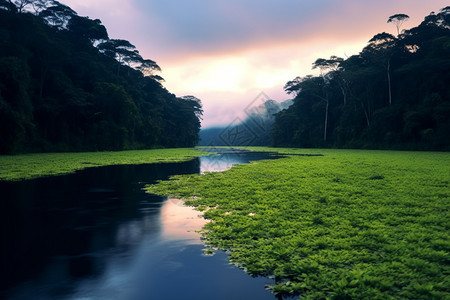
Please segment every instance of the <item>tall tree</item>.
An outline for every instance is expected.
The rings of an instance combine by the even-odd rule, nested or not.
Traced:
[[[322,76],[328,80],[335,80],[340,88],[343,98],[343,104],[346,105],[347,99],[347,85],[344,78],[342,76],[342,69],[341,65],[344,59],[336,56],[331,56],[330,59],[324,59],[320,58],[315,61],[312,68],[313,69],[319,68],[321,72]]]
[[[156,63],[153,64],[149,61],[145,62],[136,47],[126,40],[116,39],[110,39],[100,43],[97,47],[101,53],[105,54],[105,55],[115,59],[119,62],[117,69],[117,75],[121,74],[120,73],[120,65],[126,65],[130,66],[133,64],[138,64],[138,66],[148,66],[153,66],[154,69],[158,69]]]
[[[164,80],[160,77],[161,78],[155,78],[157,77],[153,74],[156,73],[154,72],[161,71],[161,69],[157,63],[152,60],[148,59],[143,59],[140,61],[141,63],[137,68],[138,70],[142,72],[144,76],[148,76],[154,78],[158,80]]]
[[[26,7],[31,5],[34,1],[35,0],[7,0],[10,4],[15,6],[17,11],[17,12],[21,13],[24,12],[24,11]]]
[[[312,78],[312,75],[308,75],[303,78],[299,76],[298,76],[292,80],[287,82],[284,87],[285,92],[288,94],[294,94],[294,96],[297,96],[301,91],[301,83],[307,78]]]
[[[370,55],[374,54],[374,57],[381,58],[384,62],[386,69],[387,73],[388,89],[388,93],[389,105],[393,104],[392,103],[392,97],[391,74],[391,59],[395,52],[395,48],[397,39],[392,35],[388,33],[383,32],[374,36],[370,41],[369,39],[369,45],[362,51],[370,54]]]
[[[36,0],[18,10],[15,3],[8,0],[0,0],[0,98],[0,154],[9,153],[43,151],[84,151],[137,149],[156,147],[181,147],[194,146],[197,141],[201,115],[201,102],[194,97],[177,98],[163,87],[154,73],[161,69],[153,60],[142,58],[136,48],[127,41],[109,40],[106,29],[100,21],[78,16],[72,9],[55,1],[47,1],[40,11],[31,6],[45,1]],[[119,67],[127,68],[128,74],[114,74]],[[101,44],[101,49],[94,47]]]
[[[26,11],[31,12],[29,11],[33,12],[37,15],[41,11],[52,4],[53,3],[58,1],[50,0],[1,0],[0,3],[0,7],[3,7],[11,11],[16,11],[14,12],[22,13]]]
[[[92,43],[98,40],[108,40],[108,34],[106,28],[104,27],[99,19],[92,20],[87,17],[81,17],[77,15],[71,15],[68,23],[68,27],[69,31],[76,35],[79,39],[86,40],[90,41]],[[63,11],[70,14],[71,9],[67,10],[63,7]]]
[[[450,73],[446,70],[450,69],[450,21],[450,7],[445,7],[438,14],[432,13],[417,27],[405,31],[397,37],[387,33],[381,33],[374,36],[360,53],[352,56],[336,64],[336,60],[319,58],[314,62],[313,67],[321,70],[321,76],[305,78],[299,77],[286,83],[285,88],[286,92],[295,94],[294,104],[286,110],[277,114],[273,134],[274,145],[281,146],[314,147],[353,147],[411,149],[450,149],[450,144],[445,136],[450,134],[450,104],[449,99]],[[341,87],[338,80],[341,76],[344,80],[350,106],[337,105]],[[326,128],[326,142],[317,140],[321,130],[324,134]],[[323,108],[328,125],[324,129]],[[393,15],[392,22],[398,17]],[[398,33],[402,30],[399,23]],[[326,113],[328,101],[328,119]]]
[[[67,6],[56,1],[53,1],[53,5],[50,6],[40,11],[39,16],[45,20],[49,25],[58,27],[62,29],[68,26],[69,20],[73,17],[77,15],[77,13]],[[72,28],[73,30],[73,23]]]
[[[401,35],[400,34],[400,29],[404,22],[406,22],[409,18],[409,16],[405,14],[397,14],[390,16],[387,21],[387,23],[392,23],[396,26],[397,32],[397,36]]]
[[[310,102],[312,98],[321,101],[325,104],[325,108],[323,130],[323,139],[325,143],[327,140],[328,119],[329,113],[329,98],[327,89],[329,88],[328,83],[324,75],[320,77],[307,76],[303,78],[297,76],[293,81],[289,81],[287,85],[285,85],[285,91],[289,93],[295,93],[298,100],[305,99]],[[315,63],[321,64],[323,60],[318,60],[320,61]]]

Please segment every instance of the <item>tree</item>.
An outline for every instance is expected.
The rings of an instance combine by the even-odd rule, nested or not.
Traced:
[[[299,77],[287,82],[284,88],[287,93],[295,94],[294,104],[286,110],[277,114],[273,132],[273,140],[275,146],[312,147],[332,146],[331,147],[411,149],[450,149],[447,137],[450,133],[450,125],[448,121],[450,110],[449,94],[450,78],[450,60],[450,7],[445,7],[438,14],[432,13],[417,27],[404,31],[398,36],[382,32],[375,35],[361,52],[343,60],[335,58],[320,58],[313,62],[313,69],[320,69],[321,76],[305,78]],[[341,94],[348,94],[347,105],[336,105]],[[397,16],[393,16],[390,22],[403,21]],[[398,26],[398,33],[402,31],[400,22]],[[321,130],[324,139],[319,139]],[[325,122],[323,118],[325,108]]]
[[[0,3],[0,7],[6,7],[8,10],[13,11],[20,13],[22,13],[31,9],[37,14],[47,6],[56,1],[52,0],[1,0]]]
[[[203,111],[202,108],[201,100],[194,96],[190,95],[179,98],[175,105],[179,108],[175,110],[176,113],[175,120],[180,120],[178,126],[184,130],[180,134],[180,138],[184,139],[184,144],[188,144],[191,143],[191,146],[195,146],[198,142],[198,135],[201,125],[200,121],[202,118]]]
[[[116,39],[109,39],[104,42],[100,43],[97,47],[101,53],[105,54],[105,55],[115,59],[119,62],[117,72],[118,76],[120,72],[120,65],[126,64],[131,67],[133,63],[138,64],[145,69],[148,68],[158,69],[160,67],[157,64],[150,60],[146,62],[140,55],[136,47],[126,40]]]
[[[285,91],[289,93],[296,93],[296,100],[304,99],[308,101],[312,98],[317,99],[325,103],[325,112],[323,136],[323,141],[326,142],[327,140],[328,117],[329,113],[329,99],[327,90],[328,84],[324,76],[318,77],[314,77],[310,75],[302,78],[297,76],[294,80],[288,82],[285,86]],[[319,59],[316,63],[321,64],[326,60]]]
[[[54,5],[63,5],[57,1],[53,0],[34,0],[31,4],[32,7],[35,15],[39,15],[39,13],[51,6]]]
[[[369,39],[369,45],[362,51],[365,51],[376,55],[374,56],[384,58],[386,65],[388,86],[388,90],[389,104],[390,106],[392,103],[392,98],[391,75],[391,59],[394,53],[394,47],[395,49],[397,39],[392,35],[388,33],[383,32],[374,36],[370,41]]]
[[[356,104],[357,102],[361,107],[362,111],[364,115],[366,126],[370,128],[371,118],[369,100],[367,96],[362,96],[364,88],[368,85],[367,78],[373,79],[373,71],[371,67],[365,65],[366,60],[361,54],[351,56],[342,63],[343,67],[343,75],[345,84],[351,100],[353,100],[354,106],[354,110],[357,111]]]
[[[312,78],[312,75],[308,75],[304,77],[303,78],[299,76],[298,76],[292,80],[287,82],[284,87],[285,92],[288,94],[294,94],[296,97],[301,91],[301,83],[305,80],[309,78]]]
[[[401,35],[400,34],[400,29],[404,22],[406,22],[409,18],[409,16],[405,14],[397,14],[390,16],[387,21],[387,23],[392,23],[396,26],[397,32],[397,36]]]
[[[104,27],[99,19],[92,20],[87,17],[81,17],[77,15],[73,15],[69,18],[68,27],[69,31],[73,33],[82,39],[88,40],[92,43],[97,40],[108,40],[108,34],[106,28]],[[67,10],[63,6],[62,11],[70,13],[71,9]]]
[[[336,80],[343,96],[343,104],[346,105],[347,99],[347,89],[345,80],[342,76],[342,69],[341,65],[344,59],[336,56],[331,56],[330,59],[324,59],[320,58],[315,61],[312,68],[313,69],[319,68],[324,79],[329,80]]]
[[[59,28],[65,28],[68,24],[71,18],[77,15],[77,13],[67,6],[56,1],[54,1],[53,5],[40,12],[39,16],[45,20],[49,25],[58,27]],[[73,22],[72,24],[72,31],[73,29]]]
[[[188,104],[192,111],[198,119],[202,119],[203,112],[201,100],[200,99],[196,97],[191,95],[187,95],[180,98]]]
[[[31,0],[7,0],[10,4],[15,6],[17,11],[17,12],[22,13],[25,9],[25,8],[30,5],[35,1]]]
[[[119,150],[174,146],[183,147],[194,146],[197,141],[202,109],[200,101],[194,97],[178,98],[164,88],[153,73],[161,70],[155,61],[141,58],[138,50],[127,41],[108,41],[107,33],[100,21],[78,16],[72,9],[55,1],[47,1],[46,8],[35,15],[31,5],[45,2],[34,1],[19,12],[15,4],[6,0],[0,0],[0,38],[2,45],[0,49],[0,154],[11,154],[22,152]],[[129,66],[126,76],[114,72],[118,67]],[[95,45],[109,45],[101,52]]]
[[[8,0],[0,0],[0,9],[1,9],[13,12],[17,12],[17,8],[16,5],[12,2]]]
[[[0,153],[6,153],[16,151],[21,148],[26,141],[28,132],[31,126],[30,120],[32,115],[32,111],[33,107],[27,92],[30,80],[29,75],[29,70],[26,62],[18,58],[12,57],[0,58]]]
[[[326,59],[320,58],[315,61],[312,68],[313,69],[319,68],[322,74],[330,71],[338,71],[341,63],[343,62],[343,59],[339,57],[335,56],[331,56],[330,59]]]
[[[420,24],[419,28],[422,26],[434,26],[446,29],[450,29],[450,6],[448,6],[442,9],[441,9],[439,13],[437,14],[436,15],[433,11],[429,16],[425,17],[424,21]]]
[[[161,79],[163,82],[163,78],[153,74],[157,71],[161,71],[161,69],[158,65],[157,63],[152,60],[148,59],[142,59],[141,64],[136,68],[140,71],[141,71],[144,76],[148,76],[155,79],[156,80],[160,81]]]

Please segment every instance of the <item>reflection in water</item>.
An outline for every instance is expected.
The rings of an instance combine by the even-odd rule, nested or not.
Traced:
[[[146,184],[165,179],[174,174],[198,173],[205,170],[206,165],[214,165],[218,171],[237,163],[248,163],[249,156],[226,152],[222,154],[223,162],[219,156],[212,158],[202,158],[183,163],[133,166],[117,166],[87,169],[74,174],[12,183],[0,182],[0,192],[2,199],[0,212],[2,243],[0,259],[0,298],[11,299],[178,299],[183,298],[194,299],[275,299],[263,286],[273,282],[265,278],[253,278],[228,263],[227,254],[220,252],[210,258],[201,254],[203,246],[196,231],[201,228],[205,220],[198,217],[199,212],[183,205],[183,201],[145,194],[141,188]]]
[[[239,164],[244,164],[249,163],[252,161],[267,159],[275,159],[280,157],[280,155],[276,153],[270,152],[253,152],[242,150],[235,149],[231,148],[206,148],[205,151],[215,152],[220,155],[216,155],[206,156],[200,157],[200,167],[201,173],[210,172],[218,172],[223,171],[229,169],[233,166]]]
[[[202,244],[199,235],[196,231],[200,230],[207,221],[203,218],[202,219],[200,212],[184,205],[184,201],[179,199],[170,199],[161,207],[161,223],[162,227],[161,234],[168,240],[183,240],[187,243],[191,244]]]
[[[157,237],[161,229],[159,213],[166,198],[144,193],[141,188],[147,183],[153,183],[157,180],[165,179],[174,174],[199,173],[199,159],[190,162],[171,164],[158,164],[134,166],[116,166],[87,169],[74,174],[10,183],[0,182],[0,193],[2,197],[0,213],[2,244],[0,258],[0,298],[23,299],[64,299],[64,295],[72,293],[77,283],[83,279],[102,275],[115,262],[125,260],[133,255],[132,251],[144,237]]]

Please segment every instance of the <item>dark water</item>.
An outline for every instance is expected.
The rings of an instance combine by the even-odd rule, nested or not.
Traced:
[[[218,251],[214,256],[204,256],[199,235],[196,231],[204,224],[204,220],[198,217],[199,213],[183,205],[181,201],[144,193],[141,189],[146,185],[173,175],[223,170],[235,164],[274,157],[266,153],[254,153],[223,150],[221,156],[205,157],[182,163],[115,166],[86,169],[75,174],[10,183],[0,182],[1,216],[0,297],[6,299],[128,299],[132,300],[151,299],[276,299],[264,286],[273,283],[272,279],[250,277],[241,270],[229,264],[226,253]]]

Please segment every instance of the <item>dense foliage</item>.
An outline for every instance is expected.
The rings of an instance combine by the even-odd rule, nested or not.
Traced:
[[[161,69],[154,61],[142,58],[137,49],[128,41],[109,38],[106,30],[100,21],[78,16],[72,9],[56,1],[48,0],[16,1],[0,0],[0,154],[23,152],[139,149],[155,147],[181,147],[192,146],[197,143],[202,111],[200,100],[192,96],[178,98],[166,90],[160,83],[163,79],[154,73]]]
[[[450,158],[449,153],[352,150],[296,149],[266,149],[291,154],[287,158],[254,162],[249,165],[239,165],[225,172],[178,176],[147,188],[149,192],[191,199],[188,203],[203,211],[206,218],[211,220],[204,228],[205,241],[212,247],[229,250],[231,260],[252,275],[276,276],[276,285],[271,287],[276,294],[299,294],[302,299],[446,299],[450,296],[449,273],[449,184],[450,179],[448,169]],[[302,156],[298,154],[323,154],[323,156]]]
[[[450,144],[450,58],[450,7],[446,7],[437,14],[432,13],[417,27],[407,30],[396,36],[386,33],[381,33],[374,36],[360,53],[345,59],[333,56],[329,59],[319,59],[313,64],[313,68],[320,69],[321,76],[298,77],[286,84],[285,90],[295,95],[294,104],[288,109],[277,114],[273,132],[273,146],[372,148],[418,149],[450,150]],[[399,14],[390,17],[387,21],[395,24],[399,33],[401,24],[408,19],[407,15]]]

